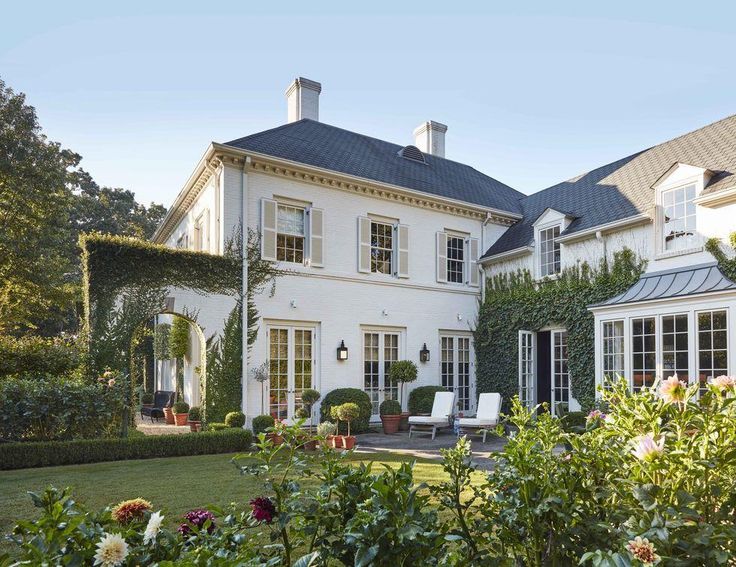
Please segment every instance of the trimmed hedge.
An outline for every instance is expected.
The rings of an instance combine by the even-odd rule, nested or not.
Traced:
[[[265,433],[267,429],[273,427],[275,423],[275,419],[270,415],[262,415],[255,417],[252,421],[252,427],[254,435],[258,435],[261,433]]]
[[[440,386],[422,386],[414,389],[409,393],[408,409],[411,414],[427,414],[431,413],[435,395],[435,393],[447,391],[446,389]]]
[[[23,443],[0,444],[0,469],[5,470],[125,460],[198,455],[236,452],[248,450],[252,441],[252,432],[241,429],[228,429],[227,431],[108,439],[91,439],[57,442]]]
[[[40,376],[59,376],[64,375],[76,369],[82,363],[82,357],[79,347],[71,341],[30,336],[15,338],[10,336],[0,335],[0,378],[8,376],[27,376],[36,379]]]
[[[372,404],[370,398],[367,393],[362,390],[354,388],[341,388],[333,390],[326,395],[323,400],[320,408],[321,416],[321,421],[326,421],[330,420],[332,407],[341,405],[349,402],[354,403],[359,406],[360,412],[359,417],[351,422],[351,433],[361,433],[367,431],[372,413]],[[340,432],[347,431],[347,423],[340,422]]]

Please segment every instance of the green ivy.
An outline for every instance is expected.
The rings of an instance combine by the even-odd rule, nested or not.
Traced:
[[[173,321],[169,338],[169,357],[175,359],[184,358],[188,352],[189,344],[189,336],[190,324],[185,318],[175,315]]]
[[[168,323],[160,323],[156,325],[154,335],[154,356],[156,360],[168,360],[170,356],[169,340],[171,329],[171,325]]]
[[[706,250],[712,254],[718,263],[719,267],[725,276],[731,280],[736,282],[736,257],[729,258],[722,248],[720,239],[712,238],[707,241],[705,246]],[[736,249],[736,231],[729,236],[729,242],[732,249]]]
[[[485,300],[480,309],[474,337],[477,361],[477,384],[479,392],[499,392],[503,396],[505,408],[518,392],[518,334],[520,330],[536,331],[548,325],[560,325],[568,330],[568,362],[572,395],[584,406],[592,405],[594,398],[595,368],[594,363],[594,317],[587,307],[621,293],[637,281],[646,265],[629,249],[615,253],[612,267],[604,259],[594,271],[586,263],[563,271],[559,279],[535,282],[528,271],[502,274],[488,279]]]
[[[207,423],[223,421],[227,413],[241,409],[242,389],[241,385],[242,365],[242,312],[240,302],[226,319],[222,335],[208,341],[207,350],[207,378],[208,394],[205,399],[205,412]]]

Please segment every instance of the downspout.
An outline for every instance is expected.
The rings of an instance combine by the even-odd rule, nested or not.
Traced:
[[[485,266],[482,262],[478,262],[478,266],[481,271],[481,283],[480,287],[481,295],[481,305],[485,301],[486,291],[486,279]],[[485,229],[487,225],[492,219],[492,215],[488,212],[482,224],[481,237],[481,254],[485,254],[486,249],[485,238]]]
[[[247,250],[248,240],[248,218],[247,211],[248,176],[247,171],[251,162],[250,156],[245,156],[241,177],[241,223],[242,253],[242,293],[241,297],[242,335],[242,374],[241,381],[242,397],[241,410],[247,417],[247,405],[248,383],[247,378],[248,344],[247,304],[248,276]]]

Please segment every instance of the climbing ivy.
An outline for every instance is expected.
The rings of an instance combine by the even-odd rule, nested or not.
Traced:
[[[242,390],[241,382],[242,370],[242,311],[240,301],[229,315],[225,323],[222,335],[208,340],[207,349],[207,375],[206,379],[209,392],[205,399],[205,413],[207,422],[223,422],[228,412],[241,410]]]
[[[731,280],[736,282],[736,257],[729,257],[724,251],[720,239],[716,238],[712,238],[707,241],[705,246],[706,250],[712,254],[718,263],[719,267],[725,276]],[[732,249],[736,249],[736,231],[729,236],[729,244]]]
[[[646,265],[631,250],[625,249],[615,254],[612,266],[604,259],[594,271],[586,263],[563,271],[559,278],[536,283],[528,271],[502,274],[488,279],[485,299],[480,309],[474,337],[477,361],[477,383],[479,392],[500,392],[506,404],[518,393],[518,332],[522,330],[535,331],[550,325],[558,325],[568,330],[568,363],[572,394],[584,407],[590,405],[594,399],[594,318],[588,306],[622,293],[637,281]]]

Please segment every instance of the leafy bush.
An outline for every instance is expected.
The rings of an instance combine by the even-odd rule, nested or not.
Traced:
[[[329,435],[334,435],[337,431],[337,425],[329,421],[321,422],[317,427],[317,435],[321,437],[325,437]]]
[[[253,432],[256,436],[261,433],[265,433],[267,429],[273,427],[275,423],[275,419],[270,415],[261,415],[254,418],[252,424]]]
[[[0,379],[10,376],[35,378],[42,377],[58,377],[69,373],[76,369],[82,362],[82,355],[77,345],[72,341],[60,339],[53,339],[31,336],[16,338],[10,336],[0,335]]]
[[[188,403],[182,400],[178,400],[172,404],[172,410],[174,414],[183,414],[188,413],[190,408]]]
[[[310,417],[311,413],[305,406],[298,408],[295,412],[295,417],[298,419],[307,419]]]
[[[144,404],[153,404],[154,400],[154,394],[151,392],[142,392],[140,398],[141,403]]]
[[[400,384],[413,382],[417,379],[418,371],[416,364],[412,361],[408,360],[403,360],[392,363],[389,369],[389,377],[392,382],[400,383]]]
[[[347,424],[347,435],[351,436],[351,423],[359,417],[361,410],[357,403],[347,402],[336,407],[332,407],[332,411],[336,413],[338,420]]]
[[[567,431],[579,432],[585,429],[587,413],[579,411],[574,411],[572,412],[565,412],[561,417],[563,428]]]
[[[411,391],[409,395],[408,406],[409,412],[414,415],[419,414],[427,414],[431,413],[435,395],[438,392],[443,392],[447,390],[440,386],[421,386]]]
[[[55,380],[11,379],[0,382],[0,441],[43,441],[101,437],[119,435],[121,431],[123,411],[126,406],[127,385],[122,376],[110,373],[94,383]]]
[[[311,407],[321,398],[321,394],[317,390],[311,389],[304,389],[302,393],[301,397],[303,404],[311,410]]]
[[[216,431],[220,431],[225,430],[230,428],[228,425],[223,422],[208,422],[207,425],[207,429],[209,430]]]
[[[168,323],[160,323],[155,326],[154,333],[154,341],[153,346],[155,359],[160,360],[166,360],[170,359],[170,348],[169,341],[171,330],[171,325]]]
[[[359,416],[352,422],[351,427],[353,433],[361,433],[368,430],[371,416],[373,411],[371,401],[367,393],[362,390],[353,388],[341,388],[330,391],[323,399],[321,405],[321,421],[330,420],[332,408],[343,404],[349,402],[357,404],[359,408]],[[346,426],[341,424],[341,431],[346,430]]]
[[[225,424],[232,428],[241,428],[245,425],[246,417],[241,411],[234,411],[228,413],[225,417]]]
[[[197,434],[184,434],[144,436],[110,439],[87,439],[72,441],[21,443],[0,443],[0,469],[14,469],[125,460],[221,453],[245,451],[249,448],[253,436],[249,431],[240,429],[229,429],[225,431],[209,431]]]
[[[199,407],[195,406],[189,409],[188,416],[188,421],[201,421],[201,411]]]
[[[175,359],[184,358],[188,352],[189,344],[190,323],[184,318],[179,316],[174,316],[169,337],[169,352],[170,358]]]
[[[395,400],[386,400],[380,404],[380,415],[400,415],[402,412],[401,404]]]

